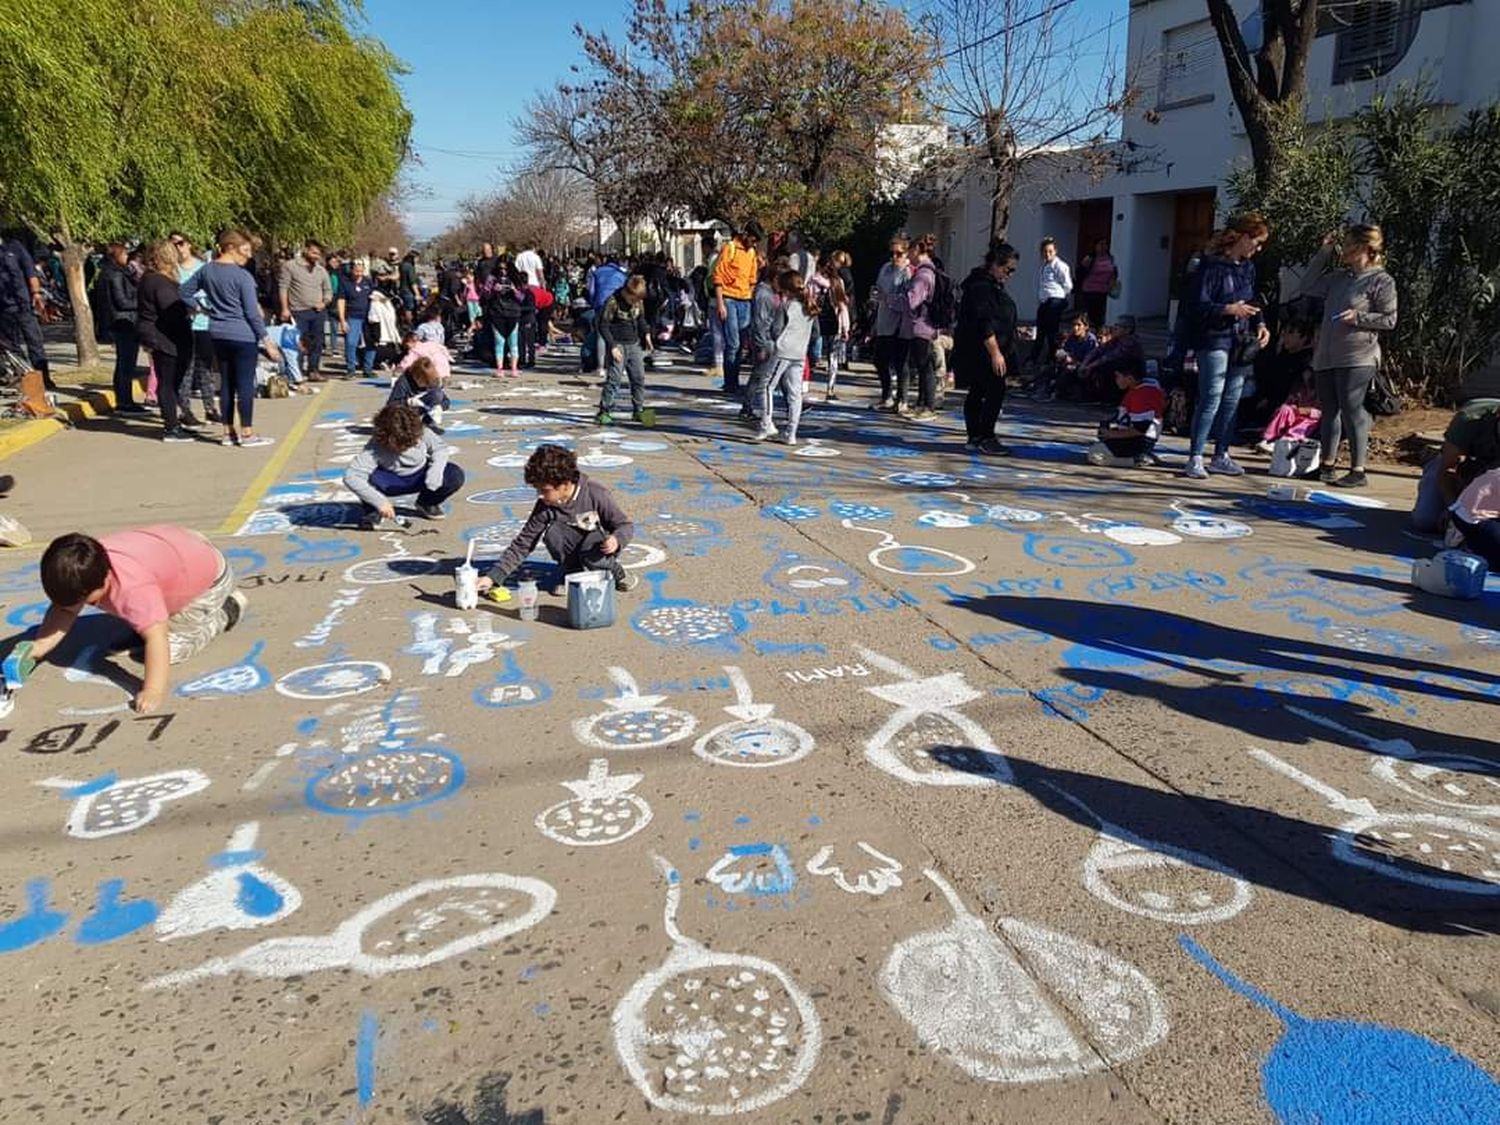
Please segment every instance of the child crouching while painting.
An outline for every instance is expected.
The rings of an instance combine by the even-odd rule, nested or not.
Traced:
[[[1162,390],[1156,379],[1148,376],[1134,362],[1116,369],[1114,380],[1123,397],[1114,416],[1100,423],[1097,442],[1088,451],[1088,460],[1095,465],[1108,464],[1111,459],[1130,460],[1137,468],[1156,463],[1155,446],[1158,440],[1165,402]]]
[[[117,532],[97,539],[76,532],[54,539],[42,557],[40,567],[43,589],[51,602],[29,652],[30,660],[41,661],[61,643],[85,608],[93,606],[124,620],[144,641],[144,683],[132,702],[135,711],[144,715],[161,707],[169,686],[169,668],[201,652],[214,638],[237,625],[245,605],[245,596],[236,590],[233,571],[223,554],[196,531],[171,525],[157,525]]]
[[[619,592],[635,588],[639,580],[619,563],[619,553],[632,541],[634,525],[607,488],[580,473],[574,453],[557,445],[540,445],[525,464],[524,481],[536,490],[539,498],[522,529],[487,574],[478,580],[481,594],[501,588],[541,540],[551,558],[559,564],[564,575],[587,569],[610,573]]]
[[[397,517],[390,498],[416,494],[416,508],[426,519],[444,519],[443,503],[463,486],[465,475],[460,467],[450,462],[447,444],[426,426],[424,415],[415,405],[389,403],[374,415],[372,438],[348,466],[343,479],[344,485],[359,498],[365,509],[365,526],[377,531],[383,521]]]

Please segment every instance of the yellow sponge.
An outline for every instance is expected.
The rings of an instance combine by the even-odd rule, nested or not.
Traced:
[[[512,596],[509,590],[505,586],[496,584],[483,594],[489,600],[497,604],[502,604],[512,600]]]

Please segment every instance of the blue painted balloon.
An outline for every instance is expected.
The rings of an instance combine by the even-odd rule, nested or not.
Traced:
[[[1229,988],[1271,1012],[1287,1026],[1262,1065],[1263,1090],[1271,1110],[1281,1122],[1313,1125],[1491,1125],[1500,1120],[1500,1084],[1469,1059],[1440,1044],[1404,1030],[1354,1021],[1307,1019],[1232,974],[1187,935],[1178,936],[1183,949]]]

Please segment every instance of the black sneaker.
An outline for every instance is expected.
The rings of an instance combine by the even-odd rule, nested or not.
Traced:
[[[196,441],[195,437],[180,426],[175,428],[164,431],[161,440],[165,443],[190,443]]]
[[[429,520],[441,520],[446,518],[446,514],[440,504],[436,505],[426,505],[418,504],[417,509],[419,513]]]
[[[634,590],[639,584],[639,577],[616,563],[615,573],[615,589],[619,592],[628,592]]]
[[[1338,478],[1338,474],[1335,468],[1330,466],[1320,469],[1317,475],[1320,483],[1329,484],[1335,483]]]
[[[991,438],[980,442],[978,449],[980,453],[992,456],[1009,456],[1011,451],[998,440]]]
[[[204,424],[190,411],[185,409],[180,412],[179,426],[187,428],[196,428]]]
[[[1368,484],[1366,473],[1361,470],[1351,470],[1342,477],[1331,481],[1336,487],[1347,488],[1366,488]]]
[[[144,405],[136,403],[124,403],[116,406],[114,412],[118,414],[123,414],[135,416],[149,413],[149,409]]]

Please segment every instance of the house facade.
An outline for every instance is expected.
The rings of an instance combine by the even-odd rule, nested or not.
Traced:
[[[1176,282],[1188,257],[1204,244],[1227,207],[1222,185],[1231,171],[1250,162],[1249,146],[1228,85],[1221,52],[1202,0],[1129,0],[1126,73],[1138,96],[1122,125],[1122,136],[1105,154],[1059,151],[1029,162],[1013,202],[1008,240],[1023,252],[1021,278],[1031,278],[1042,236],[1054,237],[1064,258],[1075,265],[1099,238],[1107,241],[1120,271],[1120,296],[1110,301],[1109,316],[1166,317],[1173,306]],[[1494,64],[1494,48],[1500,44],[1500,3],[1495,0],[1324,0],[1319,32],[1309,58],[1307,108],[1311,120],[1347,117],[1381,91],[1407,81],[1428,80],[1434,102],[1457,113],[1491,102],[1500,92],[1500,68]],[[982,176],[970,175],[948,192],[915,197],[907,225],[912,233],[934,232],[950,272],[962,273],[982,258],[989,238],[989,193]],[[1260,0],[1243,0],[1235,5],[1248,46],[1253,51],[1260,42]],[[1024,316],[1030,293],[1017,289]]]

